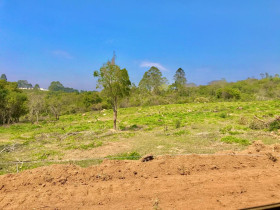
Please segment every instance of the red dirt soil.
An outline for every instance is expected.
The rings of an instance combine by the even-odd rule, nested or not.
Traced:
[[[133,161],[117,161],[105,160],[101,165],[83,168],[73,165],[55,165],[24,171],[18,174],[9,174],[0,176],[0,209],[235,209],[280,202],[280,164],[278,146],[265,146],[258,141],[247,150],[239,154],[192,155],[172,156],[160,156],[149,162]]]

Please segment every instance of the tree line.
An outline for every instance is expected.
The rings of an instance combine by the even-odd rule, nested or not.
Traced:
[[[65,87],[58,81],[52,82],[49,87],[49,91],[40,91],[39,85],[35,85],[34,87],[25,80],[20,80],[17,82],[8,82],[6,75],[2,74],[0,78],[0,124],[6,124],[18,122],[21,117],[34,123],[46,118],[58,120],[61,115],[75,113],[79,113],[93,110],[112,109],[114,113],[113,127],[117,128],[118,107],[146,106],[167,104],[198,103],[203,103],[223,101],[243,101],[266,100],[280,99],[280,79],[278,75],[261,74],[262,79],[249,78],[245,80],[234,82],[228,82],[224,79],[213,81],[206,85],[197,86],[187,82],[186,74],[182,68],[179,68],[174,75],[174,82],[169,85],[167,80],[159,69],[153,66],[145,73],[137,86],[130,81],[128,71],[116,65],[114,59],[103,65],[98,71],[94,71],[93,76],[97,78],[97,87],[100,91],[79,91],[72,88]],[[32,87],[32,89],[20,90],[22,86],[27,87]]]

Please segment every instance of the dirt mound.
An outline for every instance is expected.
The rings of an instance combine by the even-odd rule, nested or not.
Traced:
[[[270,154],[276,156],[280,156],[280,144],[266,145],[261,141],[257,140],[259,141],[255,141],[245,150],[238,152],[230,150],[217,152],[216,154],[221,154],[238,155],[246,154],[251,155],[268,155]]]
[[[26,171],[16,174],[11,174],[0,176],[0,209],[112,209],[116,208],[125,209],[234,209],[279,202],[280,198],[280,161],[272,161],[267,155],[253,156],[254,155],[242,155],[196,155],[174,156],[161,156],[147,162],[132,161],[105,160],[101,165],[83,168],[73,165],[54,165]],[[255,143],[247,150],[258,154],[262,151],[269,152],[259,143]]]
[[[261,141],[254,141],[252,145],[249,146],[247,150],[242,151],[242,153],[249,154],[262,154],[270,152],[280,155],[280,144],[268,145],[263,144],[263,142]]]

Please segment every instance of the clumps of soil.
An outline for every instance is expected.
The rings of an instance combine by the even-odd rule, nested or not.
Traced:
[[[255,141],[247,150],[233,154],[193,155],[167,156],[150,157],[150,155],[146,156],[148,162],[142,162],[138,160],[105,160],[100,165],[83,168],[73,165],[53,165],[24,171],[20,173],[0,176],[0,209],[130,209],[233,209],[237,209],[279,202],[280,196],[280,161],[277,160],[279,155],[280,145],[265,145],[259,141]]]
[[[267,153],[275,154],[276,155],[280,155],[280,144],[269,145],[265,145],[262,141],[258,140],[256,141],[255,141],[245,150],[239,153],[246,154],[263,154],[263,155]]]
[[[266,153],[266,154],[269,159],[270,160],[274,162],[276,162],[278,159],[276,156],[270,153]]]
[[[178,167],[178,171],[180,175],[190,175],[190,170],[189,170],[183,165]]]
[[[247,149],[240,152],[230,151],[225,151],[219,152],[216,154],[221,154],[236,155],[241,154],[256,155],[265,156],[270,160],[274,162],[276,162],[280,156],[280,144],[269,145],[265,145],[262,141],[258,140],[256,141],[254,141]]]

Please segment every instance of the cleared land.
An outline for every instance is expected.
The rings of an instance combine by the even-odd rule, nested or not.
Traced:
[[[42,121],[38,124],[23,123],[0,127],[0,173],[5,174],[0,177],[0,209],[167,209],[234,209],[279,202],[280,198],[280,167],[279,124],[280,103],[276,101],[265,102],[237,102],[173,105],[120,109],[119,131],[112,131],[112,110],[106,110],[81,114],[63,115],[59,121]],[[149,153],[156,155],[156,159],[148,162],[141,162],[138,158]],[[72,164],[54,164],[70,162]]]
[[[280,196],[280,164],[278,160],[280,152],[280,145],[266,146],[256,141],[248,150],[234,155],[219,154],[209,155],[160,156],[150,162],[144,162],[133,160],[106,160],[101,165],[84,168],[74,165],[54,165],[31,170],[27,170],[18,174],[11,174],[0,176],[0,209],[7,209],[236,209],[279,202]]]

